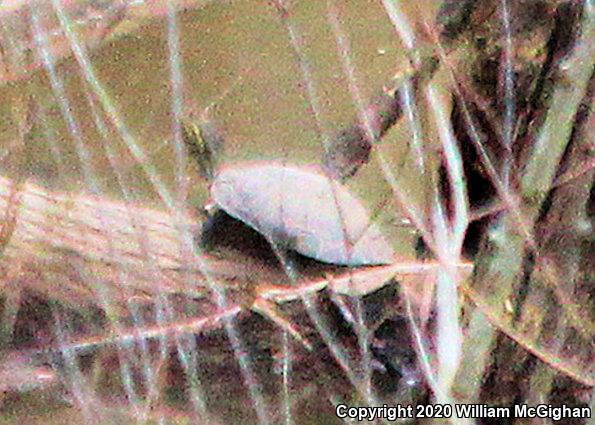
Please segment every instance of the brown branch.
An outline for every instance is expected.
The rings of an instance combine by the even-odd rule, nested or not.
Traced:
[[[102,288],[123,299],[133,296],[152,296],[165,293],[179,293],[202,296],[205,292],[205,278],[199,267],[199,261],[203,262],[206,270],[216,280],[226,284],[236,281],[250,281],[260,274],[253,267],[221,260],[204,255],[189,260],[183,257],[178,228],[195,230],[197,221],[188,213],[177,227],[173,217],[162,211],[117,202],[79,193],[53,193],[31,183],[17,184],[9,179],[0,176],[0,216],[5,218],[1,232],[3,251],[0,258],[0,292],[13,290],[18,291],[29,288],[49,295],[53,298],[80,304],[95,299],[95,289]]]
[[[327,287],[337,293],[359,296],[374,292],[397,275],[402,284],[409,285],[406,276],[421,277],[437,271],[439,264],[396,258],[392,265],[377,267],[363,267],[355,270],[330,266],[308,272],[298,286],[287,286],[290,282],[280,266],[262,264],[259,260],[245,261],[225,261],[205,253],[189,257],[182,249],[180,230],[198,232],[197,220],[189,214],[183,215],[183,223],[176,223],[174,217],[165,212],[79,193],[54,193],[29,182],[19,184],[0,176],[0,216],[13,217],[3,225],[12,227],[0,243],[4,248],[0,261],[0,293],[32,289],[49,297],[76,305],[97,303],[100,289],[113,300],[125,301],[134,296],[149,299],[161,294],[181,294],[193,297],[201,297],[209,293],[204,270],[218,284],[238,289],[250,309],[256,296],[280,302],[298,299],[305,293],[317,292]],[[466,263],[460,265],[461,274],[467,275],[473,266]],[[321,277],[321,272],[336,271],[333,276]]]

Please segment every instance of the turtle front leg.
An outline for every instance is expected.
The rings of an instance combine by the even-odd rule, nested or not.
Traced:
[[[214,203],[210,203],[205,206],[205,212],[206,218],[202,226],[200,234],[198,238],[199,245],[206,248],[212,246],[216,237],[217,227],[221,221],[225,216],[225,212],[219,208],[214,204]]]

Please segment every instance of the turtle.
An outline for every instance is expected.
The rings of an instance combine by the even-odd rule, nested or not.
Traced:
[[[198,164],[201,174],[210,181],[210,198],[207,209],[211,218],[220,210],[249,226],[265,237],[280,258],[285,252],[292,251],[319,262],[340,266],[358,267],[390,264],[393,260],[393,250],[376,223],[371,222],[368,212],[360,200],[342,183],[321,167],[313,165],[298,165],[280,161],[244,161],[217,165],[224,141],[220,133],[209,120],[201,120],[197,122],[183,121],[182,135],[191,156]],[[203,227],[203,234],[209,230],[209,219]]]

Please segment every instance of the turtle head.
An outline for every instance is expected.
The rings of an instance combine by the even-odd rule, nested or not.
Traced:
[[[224,138],[221,132],[205,114],[198,119],[194,120],[190,119],[182,120],[182,138],[188,150],[189,156],[197,163],[201,176],[209,181],[213,179],[217,165],[220,159],[224,143]]]

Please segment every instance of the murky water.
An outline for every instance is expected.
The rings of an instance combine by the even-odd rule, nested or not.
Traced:
[[[179,170],[173,130],[173,100],[180,101],[184,109],[199,111],[216,101],[210,117],[226,136],[224,162],[252,159],[282,159],[299,164],[319,163],[325,134],[331,135],[354,122],[358,113],[351,96],[325,2],[294,2],[287,19],[298,29],[320,107],[320,121],[317,125],[305,88],[305,81],[283,21],[274,5],[261,1],[219,2],[176,12],[177,29],[162,15],[146,21],[138,29],[104,42],[87,53],[93,71],[107,98],[89,87],[73,54],[55,58],[54,82],[48,65],[33,69],[25,79],[4,83],[0,88],[0,145],[3,149],[2,176],[21,182],[36,184],[52,192],[89,193],[158,210],[166,210],[153,180],[157,176],[174,198],[179,188],[176,178],[181,175],[188,184],[189,209],[198,209],[207,198],[207,182],[200,179],[193,164]],[[393,75],[406,69],[404,52],[380,2],[352,1],[335,3],[342,27],[350,44],[358,86],[364,100],[378,91]],[[253,410],[239,405],[252,402],[240,384],[241,368],[230,363],[230,348],[215,339],[225,337],[223,332],[206,338],[205,346],[229,351],[205,351],[198,354],[208,409],[231,423],[253,423],[256,419]],[[347,184],[364,202],[399,254],[412,258],[416,234],[400,224],[400,217],[390,200],[391,192],[374,160]],[[291,397],[305,399],[296,415],[295,423],[329,423],[338,419],[328,414],[330,401],[316,406],[317,397],[339,396],[337,383],[347,381],[332,367],[328,377],[309,376],[305,365],[312,354],[295,355],[295,380],[300,382]],[[33,392],[18,400],[9,399],[10,411],[0,422],[15,423],[23,417],[37,418],[28,423],[78,423],[83,419],[70,406],[69,395],[46,400],[47,391]],[[381,148],[390,166],[403,178],[413,199],[423,200],[423,182],[412,184],[416,179],[407,173],[412,167],[408,154],[409,128],[401,121],[383,140]],[[239,336],[253,349],[249,356],[257,371],[280,367],[274,360],[279,353],[279,341],[267,341],[275,333],[267,324],[240,324]],[[173,88],[171,70],[172,51],[168,42],[172,30],[178,39],[182,89],[177,95]],[[277,372],[272,383],[261,381],[265,402],[271,407],[278,403],[281,376]],[[173,383],[164,398],[182,411],[190,404]],[[111,423],[125,423],[126,403],[114,400]],[[149,171],[130,150],[131,143],[146,156]],[[171,379],[184,373],[178,363],[163,374]],[[102,396],[109,397],[110,384],[109,379],[97,385]],[[425,9],[413,10],[419,17],[433,15],[429,0]],[[106,109],[106,101],[113,106],[117,123]],[[236,394],[228,392],[232,381],[237,380]],[[174,419],[169,423],[190,423],[183,414],[178,422]],[[352,388],[339,395],[350,399]],[[333,389],[330,393],[320,390],[327,384]],[[162,417],[176,418],[176,414],[169,412]],[[70,125],[64,113],[72,114]],[[55,89],[57,80],[64,91]]]

